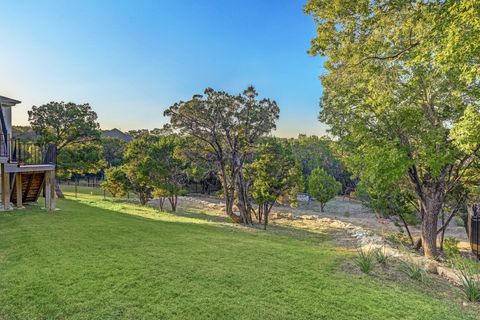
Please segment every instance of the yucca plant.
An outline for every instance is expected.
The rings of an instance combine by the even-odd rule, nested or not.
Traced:
[[[462,284],[462,289],[468,301],[475,302],[480,302],[480,280],[475,279],[471,272],[469,272],[466,268],[462,268],[461,271]]]
[[[385,248],[382,249],[378,248],[378,249],[374,251],[374,255],[377,262],[385,266],[387,263],[389,259],[389,255],[385,252]]]
[[[357,256],[355,259],[355,263],[360,269],[363,273],[368,274],[373,270],[375,263],[375,258],[371,251],[369,250],[357,249]]]
[[[410,278],[417,281],[423,282],[425,279],[426,275],[424,270],[420,267],[417,265],[413,263],[403,263],[402,268],[401,266],[401,271],[405,274]]]

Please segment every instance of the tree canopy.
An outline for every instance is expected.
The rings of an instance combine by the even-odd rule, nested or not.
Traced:
[[[306,6],[306,12],[312,15],[318,27],[316,38],[312,40],[310,54],[327,56],[325,66],[327,73],[321,77],[324,89],[322,98],[320,120],[329,125],[331,134],[338,138],[343,152],[348,155],[348,165],[357,176],[381,184],[386,188],[393,186],[404,186],[419,201],[422,218],[422,244],[426,256],[435,256],[437,252],[436,238],[438,218],[448,193],[460,185],[467,185],[479,180],[479,159],[480,141],[478,128],[480,124],[480,37],[480,7],[475,0],[457,1],[347,1],[310,0]]]
[[[265,229],[268,223],[269,214],[273,206],[277,202],[283,203],[288,202],[296,206],[297,198],[297,194],[302,192],[304,188],[301,167],[293,155],[287,143],[282,143],[277,139],[271,138],[259,145],[255,158],[252,163],[246,165],[247,178],[253,181],[250,191],[251,195],[258,207],[256,214],[259,223],[263,223]]]
[[[99,125],[97,121],[97,115],[92,109],[89,104],[76,104],[71,102],[67,103],[61,102],[51,102],[47,104],[39,106],[33,106],[28,113],[29,121],[32,128],[38,136],[38,141],[42,143],[52,143],[56,145],[59,152],[65,147],[71,144],[87,141],[98,138],[100,134],[99,129]]]
[[[74,144],[80,144],[98,139],[100,135],[99,126],[97,119],[97,115],[92,109],[89,104],[81,104],[58,102],[52,102],[39,106],[34,106],[28,112],[28,118],[31,126],[37,136],[37,143],[42,144],[47,144],[51,143],[56,145],[57,156],[66,148]],[[57,180],[56,185],[56,192],[58,197],[64,197]],[[67,151],[68,154],[60,157],[60,160],[64,158],[72,158],[72,153]]]
[[[191,151],[197,156],[214,162],[222,182],[223,189],[226,205],[226,213],[235,221],[248,224],[252,223],[250,202],[248,198],[248,184],[245,178],[243,167],[246,162],[251,161],[256,143],[260,138],[269,134],[276,127],[275,123],[279,116],[279,109],[275,101],[265,99],[257,100],[257,93],[253,87],[249,87],[241,94],[236,96],[209,88],[205,90],[204,95],[196,95],[190,100],[177,102],[165,111],[165,116],[170,117],[171,127],[194,142],[190,144],[197,149]],[[233,212],[233,206],[235,200],[240,212],[239,216]]]

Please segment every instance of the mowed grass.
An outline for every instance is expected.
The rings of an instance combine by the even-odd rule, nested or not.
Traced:
[[[176,216],[133,204],[104,200],[98,195],[79,194],[79,198],[58,201],[59,212],[47,213],[38,207],[0,214],[0,319],[477,319],[478,315],[461,310],[459,304],[452,304],[433,291],[424,290],[425,285],[382,280],[378,278],[343,271],[342,264],[353,257],[351,252],[335,245],[329,235],[305,233],[303,237],[298,232],[288,235],[275,228],[267,232],[239,227],[200,218],[199,214]]]

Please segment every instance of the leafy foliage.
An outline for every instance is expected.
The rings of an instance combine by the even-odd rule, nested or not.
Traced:
[[[120,197],[125,195],[130,188],[129,181],[124,170],[120,167],[111,167],[105,170],[105,177],[102,183],[101,187],[105,190],[111,193],[113,197]]]
[[[459,242],[456,238],[450,237],[449,237],[444,240],[444,247],[443,247],[445,254],[448,258],[450,258],[454,259],[454,258],[459,256],[460,254],[459,247],[458,249]]]
[[[39,106],[34,106],[28,111],[29,121],[32,128],[38,136],[39,143],[52,143],[56,145],[58,151],[69,145],[93,140],[98,138],[100,134],[99,129],[99,125],[97,121],[97,115],[92,109],[89,104],[81,104],[58,102],[51,102],[47,104]]]
[[[334,177],[337,181],[341,182],[343,192],[354,189],[355,185],[355,181],[352,180],[351,173],[346,168],[340,158],[335,152],[333,141],[326,137],[308,136],[300,134],[297,138],[288,139],[288,142],[296,159],[300,162],[305,183],[315,168],[323,168],[326,172]]]
[[[139,196],[142,204],[145,204],[153,195],[168,199],[174,212],[176,209],[178,195],[184,194],[184,185],[186,180],[186,176],[184,172],[185,165],[176,154],[176,149],[181,145],[181,139],[174,135],[165,136],[143,135],[130,143],[127,147],[125,154],[125,163],[123,167],[130,182],[130,186]]]
[[[260,145],[254,161],[250,164],[246,166],[247,178],[253,182],[250,189],[251,195],[258,207],[257,216],[259,223],[264,223],[264,228],[266,228],[270,211],[273,205],[277,202],[289,202],[294,206],[296,203],[296,197],[303,189],[303,182],[300,164],[296,161],[291,151],[288,147],[277,140],[272,138]]]
[[[101,138],[99,143],[102,146],[104,159],[106,163],[107,168],[114,166],[118,166],[122,164],[123,160],[123,154],[125,150],[127,143],[122,140],[114,138]]]
[[[267,99],[257,100],[257,93],[253,87],[249,87],[241,95],[233,96],[225,92],[217,91],[209,88],[205,90],[204,95],[196,95],[190,100],[177,102],[166,110],[164,114],[170,118],[171,127],[195,142],[190,145],[197,148],[191,150],[195,156],[214,162],[220,177],[222,184],[226,207],[226,212],[234,221],[252,224],[250,200],[248,198],[248,183],[245,178],[243,167],[253,156],[254,148],[260,138],[265,136],[275,128],[275,123],[279,116],[279,109],[275,101]],[[240,217],[233,213],[233,205],[235,200],[240,212]]]
[[[477,134],[480,123],[480,90],[478,80],[480,76],[480,38],[474,35],[480,33],[480,8],[475,0],[457,1],[346,1],[309,0],[305,8],[318,25],[316,38],[312,40],[310,54],[328,56],[325,66],[328,72],[322,76],[323,91],[320,119],[329,125],[331,133],[339,139],[339,146],[347,158],[347,166],[362,180],[374,181],[388,190],[392,187],[410,192],[420,204],[422,220],[422,242],[425,254],[432,257],[436,255],[437,220],[447,194],[459,185],[468,185],[479,179],[480,141]]]
[[[375,265],[375,257],[372,251],[368,251],[363,249],[358,249],[357,252],[357,256],[354,261],[357,266],[359,267],[362,272],[366,274],[370,274],[373,269]]]
[[[59,153],[57,159],[57,172],[61,177],[69,179],[74,174],[83,174],[96,173],[102,169],[105,165],[105,161],[103,159],[101,146],[92,142],[86,142],[84,143],[78,143],[64,147]]]
[[[421,267],[414,263],[408,263],[404,262],[401,266],[401,271],[405,274],[410,278],[414,280],[422,282],[424,281],[426,277],[426,273],[425,272]]]
[[[322,213],[324,210],[325,204],[330,200],[334,198],[341,188],[341,184],[335,180],[335,178],[328,174],[323,168],[317,168],[312,171],[311,175],[308,179],[308,191],[310,195],[320,202]]]

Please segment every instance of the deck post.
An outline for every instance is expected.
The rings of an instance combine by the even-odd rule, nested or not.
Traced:
[[[9,174],[5,169],[5,164],[3,163],[2,162],[0,171],[1,177],[1,184],[2,198],[3,210],[10,210],[10,191]]]
[[[46,171],[45,174],[45,206],[46,210],[51,211],[55,209],[55,172],[56,171],[52,170],[50,171]]]
[[[22,190],[22,174],[18,172],[16,173],[15,174],[16,195],[16,204],[17,208],[23,208],[23,204],[22,201],[23,197]]]
[[[55,170],[52,170],[47,173],[50,177],[50,197],[51,195],[50,204],[50,210],[55,210],[56,206],[56,202],[55,197],[56,196],[55,187],[56,183],[55,178],[56,180],[55,174]]]

